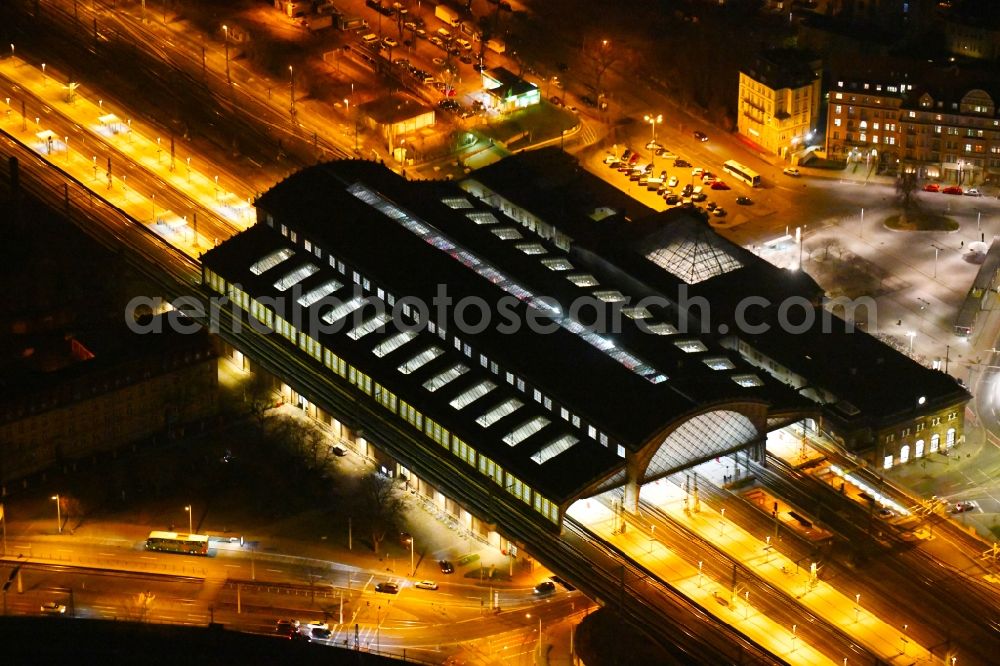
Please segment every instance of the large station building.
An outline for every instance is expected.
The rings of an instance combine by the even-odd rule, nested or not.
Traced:
[[[203,255],[205,288],[227,297],[243,320],[281,337],[311,372],[324,374],[408,433],[407,441],[378,442],[355,437],[363,452],[431,498],[441,494],[422,479],[422,471],[441,466],[516,497],[526,517],[557,529],[572,502],[610,489],[623,488],[627,508],[635,508],[643,485],[716,458],[731,458],[736,466],[764,460],[768,433],[790,426],[829,435],[838,445],[879,465],[898,463],[918,435],[929,444],[918,455],[930,455],[932,432],[942,448],[959,442],[966,393],[949,375],[924,368],[862,332],[856,332],[822,307],[822,292],[806,274],[776,268],[717,235],[699,216],[680,210],[657,213],[580,168],[575,159],[554,148],[517,155],[475,172],[464,182],[408,181],[375,162],[343,161],[316,165],[286,179],[257,200],[258,224]],[[461,498],[439,499],[469,527],[493,539],[489,516],[473,516],[461,507]],[[335,428],[351,421],[351,414],[323,414]]]

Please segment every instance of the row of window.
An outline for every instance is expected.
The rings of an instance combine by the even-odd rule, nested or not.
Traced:
[[[895,441],[896,437],[896,433],[891,433],[883,436],[883,443],[891,443]],[[932,417],[929,423],[930,427],[935,427],[940,425],[942,421],[942,417]],[[914,425],[914,431],[918,433],[924,430],[928,423],[921,422]],[[948,414],[946,418],[949,423],[957,420],[959,412],[955,411]],[[911,433],[911,428],[903,428],[900,433],[900,438],[907,438]]]
[[[263,305],[258,305],[260,313],[251,308],[250,314],[296,344],[295,329],[286,322],[276,324],[281,318],[273,314]],[[341,261],[312,241],[302,238],[303,248],[321,260],[326,252],[329,265],[344,276],[348,276],[348,267]],[[607,435],[593,426],[587,426],[591,437],[605,446],[614,446],[619,455],[623,455],[623,447],[612,443]],[[226,293],[225,280],[206,268],[206,284],[219,293]],[[478,354],[480,365],[498,377],[501,373],[500,365],[483,354]],[[457,336],[452,336],[454,348],[470,359],[474,357],[474,349]],[[525,394],[529,389],[524,379],[505,371],[506,382]],[[365,291],[372,292],[372,282],[357,271],[351,271],[351,280]],[[428,319],[424,324],[429,332],[437,335],[443,341],[447,341],[448,336],[445,328]],[[553,400],[536,389],[532,389],[535,401],[554,412]],[[582,427],[580,418],[563,408],[559,410],[563,419],[578,428]],[[395,297],[381,288],[375,288],[376,295],[390,307],[395,305]],[[298,243],[297,233],[284,224],[280,224],[281,234],[293,242]],[[404,302],[402,310],[405,315],[419,321],[419,312]],[[246,310],[250,307],[245,294],[239,291],[241,295],[240,307]],[[267,214],[266,223],[273,228],[275,223],[271,215]]]
[[[396,395],[307,335],[297,331],[278,315],[273,315],[274,329],[291,342],[338,375],[367,395],[372,397],[386,410],[397,415],[416,429],[491,479],[510,493],[532,507],[549,521],[559,524],[559,507],[551,502],[485,456],[476,451],[433,420],[426,417],[406,401],[398,399]],[[206,268],[205,282],[219,293],[228,293],[234,304],[263,322],[266,318],[261,312],[270,312],[241,290],[230,285]],[[575,425],[579,426],[579,417],[575,417]]]
[[[911,446],[908,444],[902,444],[899,450],[898,460],[898,464],[905,464],[910,460],[911,454]],[[914,444],[912,448],[912,454],[914,459],[922,458],[925,455],[925,439],[918,439]],[[941,444],[941,436],[936,433],[930,437],[929,444],[926,453],[935,453],[939,451]],[[957,434],[955,428],[949,428],[945,435],[944,449],[950,449],[956,442],[956,438]],[[895,464],[897,464],[897,459],[894,454],[885,453],[883,460],[883,469],[890,469]]]

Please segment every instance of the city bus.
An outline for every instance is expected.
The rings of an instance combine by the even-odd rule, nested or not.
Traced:
[[[754,187],[760,186],[760,175],[747,167],[732,160],[724,162],[723,170],[738,179]]]
[[[146,542],[146,549],[155,551],[208,556],[208,536],[204,535],[159,531],[152,531],[149,535]]]

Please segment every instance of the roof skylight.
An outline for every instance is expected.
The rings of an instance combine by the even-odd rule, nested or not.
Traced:
[[[410,374],[420,368],[427,363],[441,355],[444,351],[439,347],[433,346],[416,355],[398,367],[399,372],[406,374]]]
[[[249,269],[252,274],[256,275],[260,275],[288,259],[294,255],[294,251],[288,248],[283,248],[270,253],[252,264]]]
[[[299,297],[296,301],[303,307],[309,307],[325,297],[335,292],[343,286],[339,281],[331,279],[325,282]]]
[[[474,401],[485,395],[496,388],[496,384],[488,380],[484,380],[473,386],[457,396],[449,403],[452,407],[459,410],[463,409]]]
[[[430,392],[434,392],[460,376],[467,372],[469,368],[461,363],[458,363],[444,371],[439,373],[423,383],[423,387]]]
[[[391,314],[385,312],[381,312],[360,324],[348,332],[348,337],[353,340],[357,340],[383,327],[392,320]]]
[[[577,437],[568,434],[560,437],[548,444],[530,458],[538,464],[542,464],[568,450],[572,447],[579,441]]]
[[[510,398],[488,411],[476,419],[477,423],[484,428],[488,428],[501,419],[512,414],[519,409],[524,404],[516,398]]]
[[[373,354],[380,358],[386,356],[413,339],[418,336],[416,332],[407,330],[391,336],[387,338],[377,345],[372,350]]]
[[[538,432],[550,423],[549,419],[542,416],[537,416],[522,424],[507,434],[502,440],[510,446],[515,446]]]
[[[274,287],[279,291],[285,291],[294,285],[300,282],[306,278],[318,272],[319,268],[313,264],[305,264],[293,270],[274,283]]]

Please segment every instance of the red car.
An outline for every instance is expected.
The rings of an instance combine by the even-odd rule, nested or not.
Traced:
[[[946,194],[957,195],[963,195],[963,189],[959,186],[950,186],[945,188],[941,191]]]
[[[710,187],[714,190],[728,190],[731,188],[723,181],[719,180],[715,180],[715,181],[711,183]]]
[[[939,184],[935,183],[928,183],[923,186],[923,191],[930,192],[939,192],[940,188]]]

